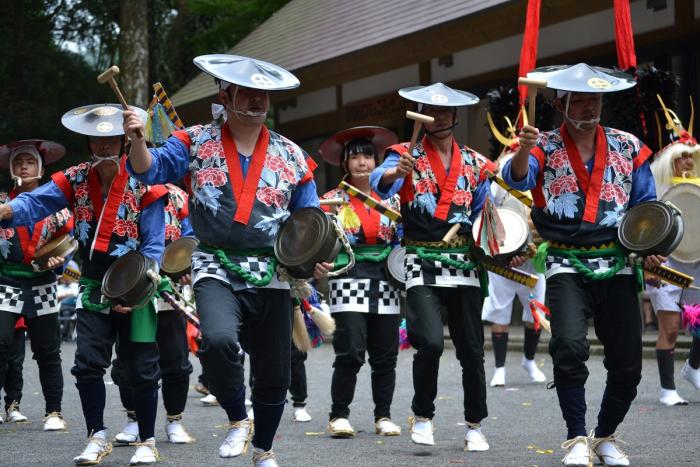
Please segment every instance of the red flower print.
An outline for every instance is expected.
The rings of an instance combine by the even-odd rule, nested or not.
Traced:
[[[377,237],[381,239],[386,241],[390,241],[392,239],[394,232],[393,228],[389,225],[380,225],[377,233]]]
[[[476,180],[473,167],[471,165],[463,164],[462,164],[460,168],[460,176],[465,177],[467,178],[469,186],[473,187],[476,186]]]
[[[126,236],[130,238],[137,238],[138,234],[137,226],[134,222],[126,220],[117,219],[114,227],[114,232],[119,236]]]
[[[471,203],[472,199],[472,194],[470,191],[460,190],[455,190],[452,201],[456,205],[463,206],[467,206]]]
[[[558,149],[549,155],[547,163],[549,166],[556,170],[570,166],[570,163],[567,155],[565,149]]]
[[[421,193],[427,193],[425,192],[436,193],[437,191],[437,187],[434,181],[430,179],[423,179],[418,181],[415,185],[416,192]]]
[[[127,207],[129,211],[134,212],[138,210],[138,207],[136,199],[132,191],[128,190],[124,192],[122,199],[122,203]]]
[[[208,159],[215,156],[221,155],[223,152],[222,144],[218,141],[208,140],[201,145],[198,150],[197,154],[197,158],[204,160]]]
[[[430,170],[431,169],[428,157],[423,156],[425,157],[420,157],[416,158],[415,162],[415,166],[418,171],[421,172],[426,172]]]
[[[88,185],[84,183],[83,183],[76,186],[74,194],[75,199],[79,199],[88,197],[89,193],[88,189]]]
[[[549,190],[552,195],[556,197],[562,194],[567,193],[574,193],[578,191],[578,188],[575,177],[572,175],[568,175],[566,176],[557,178],[549,185]]]
[[[166,224],[165,229],[165,239],[168,240],[172,241],[176,240],[180,238],[181,232],[179,228],[174,225],[170,224]]]
[[[268,206],[283,207],[286,201],[285,197],[280,190],[270,187],[263,187],[257,191],[256,196],[259,201]]]
[[[202,169],[195,172],[195,176],[197,185],[201,187],[207,184],[210,184],[216,187],[225,185],[227,181],[226,173],[219,169],[215,168],[209,168],[205,169]]]
[[[614,151],[610,151],[607,156],[607,165],[613,168],[616,172],[624,174],[625,176],[629,176],[632,173],[633,165],[632,161],[626,158],[619,153]]]
[[[352,235],[356,235],[359,233],[360,229],[360,227],[346,227],[345,226],[344,231]]]
[[[3,229],[5,228],[0,228],[0,238],[7,240],[8,240],[14,237],[14,233],[15,233],[13,228]]]
[[[89,208],[82,206],[76,206],[74,209],[74,214],[76,221],[83,221],[88,222],[93,219],[93,212]]]
[[[628,195],[621,186],[615,184],[609,183],[604,183],[601,189],[601,194],[599,198],[607,202],[612,202],[613,200],[619,205],[625,205],[628,199]]]

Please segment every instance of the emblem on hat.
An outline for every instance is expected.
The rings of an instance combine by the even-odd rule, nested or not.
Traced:
[[[94,108],[93,113],[98,116],[107,116],[112,115],[118,112],[118,109],[113,107],[105,106]]]
[[[109,122],[100,122],[96,127],[97,131],[101,133],[106,133],[111,132],[114,128],[113,124]]]
[[[253,73],[250,78],[253,83],[261,87],[268,88],[272,87],[276,84],[269,78],[259,73]]]
[[[437,104],[444,104],[448,102],[448,97],[443,94],[435,94],[430,97],[431,101]]]
[[[596,77],[592,77],[594,78],[590,78],[587,82],[587,85],[593,88],[598,89],[607,89],[611,87],[612,85],[609,81],[602,78]]]

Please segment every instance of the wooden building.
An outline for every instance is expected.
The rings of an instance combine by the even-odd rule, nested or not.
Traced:
[[[297,74],[302,84],[298,89],[271,94],[276,129],[300,144],[317,160],[316,150],[323,139],[337,130],[358,125],[383,125],[396,131],[403,140],[410,136],[410,128],[403,115],[412,105],[398,96],[396,90],[402,87],[439,82],[483,96],[494,86],[515,83],[523,34],[526,0],[292,0],[235,46],[230,53],[256,57],[282,66]],[[538,65],[584,62],[601,65],[616,65],[612,0],[542,0],[538,54]],[[661,68],[670,69],[682,76],[683,94],[698,95],[698,51],[695,45],[700,29],[700,0],[632,0],[631,8],[638,63],[652,62]],[[211,120],[210,106],[216,99],[216,87],[211,77],[201,74],[177,92],[172,98],[182,119],[189,124]],[[483,99],[479,105],[459,110],[458,139],[485,153],[489,151]],[[329,187],[325,180],[338,180],[336,169],[321,165],[316,175],[320,190]]]

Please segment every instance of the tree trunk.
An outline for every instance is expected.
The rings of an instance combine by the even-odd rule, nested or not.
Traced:
[[[149,60],[148,47],[148,2],[144,0],[121,0],[120,7],[120,27],[119,50],[120,74],[118,78],[118,82],[127,102],[131,105],[143,107],[147,106],[149,99],[148,64]]]

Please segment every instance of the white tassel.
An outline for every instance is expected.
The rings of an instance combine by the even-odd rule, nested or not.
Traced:
[[[300,306],[294,306],[292,328],[292,340],[297,349],[304,353],[308,352],[312,349],[312,345],[305,322],[302,310],[301,310]]]
[[[324,337],[330,337],[334,334],[336,327],[335,322],[331,315],[316,307],[311,307],[310,315],[313,321],[319,329]]]

